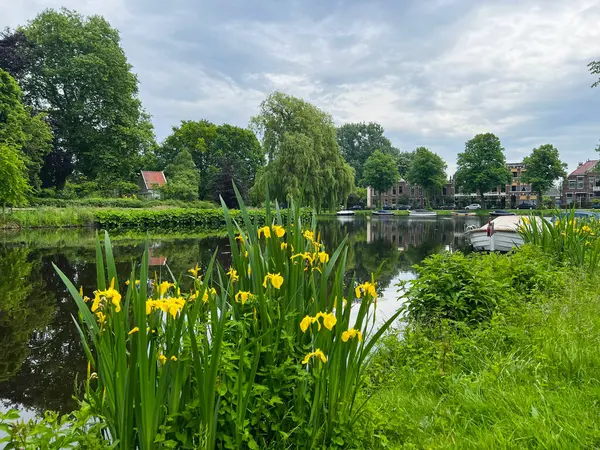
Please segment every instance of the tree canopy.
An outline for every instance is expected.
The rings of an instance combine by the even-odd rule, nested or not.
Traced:
[[[85,17],[73,11],[63,9],[59,11],[46,10],[21,29],[13,33],[5,33],[0,44],[0,67],[12,72],[25,93],[25,102],[37,111],[46,112],[52,125],[54,137],[52,152],[46,156],[41,178],[45,186],[64,186],[67,176],[76,171],[91,179],[100,179],[107,183],[121,179],[133,179],[139,167],[139,159],[144,152],[153,146],[154,138],[148,115],[144,113],[137,95],[138,82],[120,45],[119,33],[101,16]]]
[[[399,175],[396,161],[392,155],[376,150],[367,160],[364,167],[363,180],[364,184],[371,187],[380,194],[380,204],[381,202],[381,194],[391,188],[395,182],[399,180]]]
[[[397,161],[398,169],[399,173],[402,178],[406,178],[407,174],[410,169],[413,159],[414,155],[414,151],[412,152],[400,152],[397,157]]]
[[[498,186],[508,183],[510,180],[510,173],[507,168],[505,161],[504,150],[498,137],[491,133],[477,135],[472,139],[466,142],[464,152],[458,154],[457,165],[457,171],[455,177],[455,182],[458,187],[463,189],[468,192],[475,192],[479,193],[483,204],[484,198],[484,193],[492,190]]]
[[[264,165],[264,153],[254,133],[250,130],[226,124],[218,126],[206,120],[199,121],[182,121],[180,127],[174,127],[172,134],[167,137],[158,151],[159,164],[161,168],[166,166],[180,151],[186,150],[190,153],[200,177],[201,183],[198,189],[200,198],[218,201],[220,196],[224,199],[228,206],[236,206],[237,202],[233,188],[233,180],[244,198],[254,182],[255,175],[259,168]]]
[[[588,66],[590,72],[592,75],[596,75],[600,76],[600,61],[591,61]],[[592,84],[592,87],[595,87],[600,86],[600,78]]]
[[[196,168],[190,152],[184,148],[177,154],[169,165],[165,169],[165,174],[167,178],[167,184],[162,187],[161,191],[164,198],[169,198],[183,200],[194,200],[198,199],[198,187],[200,183],[200,177]]]
[[[268,180],[270,193],[280,201],[286,201],[290,196],[303,204],[312,206],[319,210],[323,208],[334,208],[345,201],[354,183],[354,170],[342,157],[336,138],[336,131],[331,116],[314,106],[300,99],[276,91],[261,103],[259,114],[251,119],[251,124],[262,138],[263,147],[268,157],[268,164],[257,176],[258,189]]]
[[[534,148],[531,154],[523,160],[526,169],[521,176],[521,181],[531,184],[533,192],[536,192],[538,196],[538,207],[542,209],[542,197],[545,192],[552,187],[554,183],[558,178],[566,176],[566,170],[567,164],[561,161],[558,150],[552,144],[544,144],[537,148]]]
[[[347,123],[337,129],[337,140],[341,150],[342,155],[347,162],[354,168],[356,184],[360,183],[363,177],[363,169],[367,159],[377,150],[397,157],[399,153],[398,149],[394,148],[388,138],[384,137],[384,129],[381,125],[372,122],[368,123]]]
[[[441,189],[447,180],[445,169],[448,167],[442,158],[425,147],[418,147],[414,152],[411,165],[406,175],[406,179],[412,184],[420,185],[425,191],[428,204],[433,191]]]

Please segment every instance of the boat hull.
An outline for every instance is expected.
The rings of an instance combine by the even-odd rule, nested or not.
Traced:
[[[496,231],[492,237],[488,236],[485,230],[478,229],[469,232],[468,236],[470,243],[474,250],[479,251],[495,251],[506,252],[510,251],[515,247],[521,246],[524,242],[522,237],[518,232],[510,231]],[[494,241],[492,250],[492,238]]]
[[[356,212],[352,211],[344,210],[346,211],[339,211],[335,214],[338,216],[354,216]]]

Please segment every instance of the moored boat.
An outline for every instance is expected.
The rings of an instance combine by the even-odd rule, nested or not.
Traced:
[[[343,210],[336,212],[336,215],[339,216],[354,216],[355,214],[355,212],[351,210]]]
[[[471,210],[458,210],[460,211],[455,211],[454,210],[453,215],[460,216],[474,216],[478,214],[475,211]]]
[[[515,216],[517,215],[513,212],[501,210],[496,210],[490,213],[490,217],[513,216]]]
[[[486,225],[466,231],[466,234],[473,249],[477,251],[495,251],[508,252],[514,247],[518,247],[524,243],[523,239],[518,230],[522,224],[522,217],[516,216],[500,216],[490,221]]]
[[[409,216],[414,217],[412,216],[421,217],[434,217],[437,215],[435,211],[431,211],[422,209],[417,209],[409,212]]]
[[[392,211],[384,210],[378,210],[372,212],[373,215],[384,216],[390,216],[394,214]]]

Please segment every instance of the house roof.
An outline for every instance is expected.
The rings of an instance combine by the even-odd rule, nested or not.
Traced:
[[[153,186],[161,186],[165,185],[167,181],[163,171],[141,171],[141,174],[147,189],[152,189]]]
[[[588,160],[588,161],[579,166],[577,169],[572,172],[569,176],[584,175],[589,172],[592,171],[598,162],[598,160]]]

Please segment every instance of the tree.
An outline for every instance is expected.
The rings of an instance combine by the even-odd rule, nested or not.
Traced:
[[[46,156],[42,173],[43,186],[64,186],[67,177],[75,170],[89,179],[100,178],[105,184],[117,180],[133,180],[139,168],[139,160],[145,150],[153,145],[154,137],[148,115],[144,113],[137,95],[138,82],[120,45],[119,33],[101,16],[86,17],[63,8],[61,11],[45,10],[26,26],[11,35],[5,32],[0,51],[0,67],[11,70],[25,93],[25,102],[37,111],[46,112],[53,129],[54,136],[52,152]]]
[[[588,64],[588,65],[590,73],[594,75],[600,75],[600,61],[593,61]],[[597,81],[592,84],[592,87],[595,87],[600,86],[600,77]]]
[[[534,148],[530,156],[525,157],[523,162],[527,169],[522,173],[521,178],[523,182],[531,184],[533,192],[537,192],[538,204],[539,209],[543,207],[543,194],[554,185],[554,183],[558,178],[566,176],[566,170],[567,164],[561,161],[558,150],[552,144],[544,144],[537,148]]]
[[[164,198],[169,198],[183,200],[196,200],[198,197],[198,189],[200,178],[191,155],[187,149],[183,149],[165,169],[165,174],[167,178],[167,184],[163,186],[161,190]]]
[[[386,154],[378,150],[376,150],[367,160],[364,167],[363,180],[363,184],[370,186],[377,192],[379,193],[379,202],[381,207],[381,197],[382,193],[390,189],[399,178],[398,168],[395,160],[392,155]]]
[[[490,191],[500,185],[507,184],[510,180],[510,175],[505,162],[504,150],[498,137],[491,133],[477,135],[472,139],[466,142],[465,151],[458,154],[457,167],[457,171],[455,177],[456,186],[463,189],[468,192],[477,192],[480,196],[482,204],[484,204],[484,193]]]
[[[187,149],[191,154],[202,181],[199,191],[200,198],[218,201],[222,196],[228,206],[237,206],[237,202],[233,188],[233,180],[244,198],[253,184],[256,173],[264,163],[264,154],[256,137],[252,131],[226,124],[217,126],[206,120],[199,121],[182,121],[181,126],[173,128],[173,133],[166,138],[158,153],[159,161],[166,166],[181,149]]]
[[[414,152],[399,152],[397,159],[398,169],[399,173],[402,178],[406,178],[407,174],[408,173],[412,163],[414,155]]]
[[[351,123],[343,125],[337,129],[337,139],[343,158],[355,169],[355,179],[357,184],[362,180],[364,164],[368,158],[376,149],[396,157],[399,153],[398,149],[394,148],[388,138],[384,137],[384,129],[381,125],[372,122],[368,123]]]
[[[5,71],[0,69],[0,147],[2,154],[0,154],[0,204],[18,204],[26,202],[26,196],[31,190],[29,178],[31,178],[34,185],[37,178],[36,165],[41,159],[44,153],[49,150],[50,136],[48,125],[38,116],[32,116],[22,103],[22,92],[13,78]]]
[[[447,166],[443,159],[436,154],[432,152],[425,147],[418,147],[414,152],[413,160],[409,170],[406,175],[407,180],[412,184],[421,186],[425,191],[427,204],[429,204],[430,198],[434,191],[441,189],[447,180],[445,170]]]
[[[319,211],[323,208],[335,208],[345,201],[354,184],[354,170],[342,157],[336,138],[336,132],[331,116],[314,106],[300,99],[276,91],[261,103],[259,114],[251,119],[251,124],[262,138],[263,147],[268,157],[268,165],[257,174],[256,185],[268,182],[270,194],[280,201],[286,201],[290,196],[300,203],[314,207]]]

